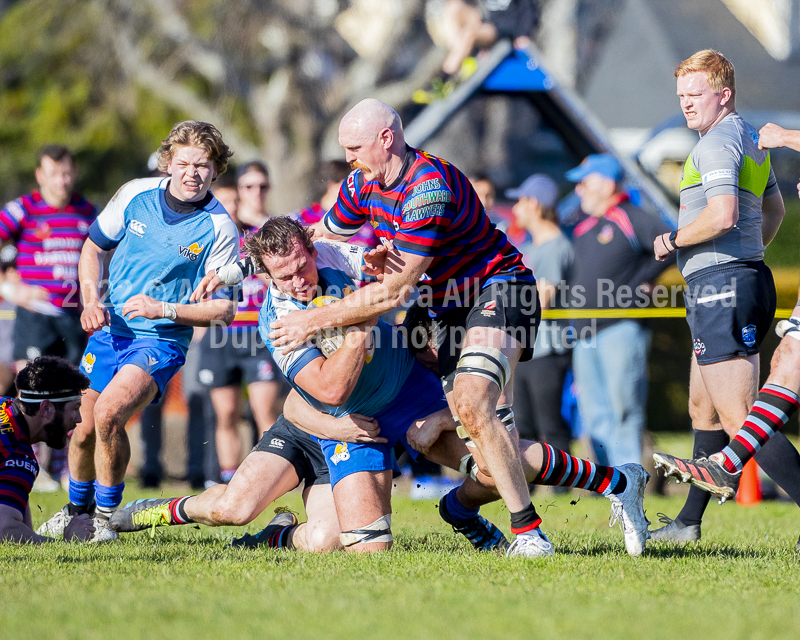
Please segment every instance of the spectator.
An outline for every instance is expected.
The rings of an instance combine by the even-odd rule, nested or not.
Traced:
[[[318,201],[289,215],[304,225],[311,227],[317,225],[328,211],[335,203],[343,183],[352,170],[348,162],[337,160],[324,162],[320,169],[320,175],[324,190]],[[350,241],[357,245],[372,248],[378,245],[378,241],[371,226],[365,223]]]
[[[263,162],[255,160],[241,165],[238,169],[236,174],[237,180],[239,199],[237,210],[233,212],[229,211],[232,217],[236,216],[235,220],[242,229],[259,229],[269,216],[266,201],[271,187],[271,183],[268,168]],[[220,190],[218,185],[214,191]]]
[[[266,296],[267,286],[265,276],[255,275],[245,279],[242,284],[242,300],[239,305],[236,317],[230,327],[211,325],[200,342],[200,369],[197,374],[199,382],[208,387],[216,419],[216,448],[222,482],[229,482],[242,459],[242,443],[238,428],[242,413],[242,384],[247,385],[250,409],[257,428],[258,438],[276,422],[280,413],[279,405],[285,381],[268,350],[258,334],[258,312]],[[238,216],[244,210],[249,220],[266,220],[267,215],[264,200],[269,189],[268,169],[261,163],[251,161],[238,172],[238,199],[233,185],[221,179],[214,189],[215,194],[239,228],[241,243],[246,239],[247,234],[257,230]],[[262,205],[260,210],[255,210],[258,203]]]
[[[35,178],[40,188],[9,203],[0,212],[0,242],[11,241],[18,244],[17,270],[22,284],[42,287],[48,291],[49,302],[58,309],[44,312],[32,311],[24,307],[17,310],[14,334],[14,356],[20,370],[25,366],[25,361],[43,355],[61,355],[76,365],[82,356],[87,338],[80,324],[80,301],[78,277],[78,264],[82,246],[88,235],[88,230],[96,215],[95,207],[73,190],[77,174],[71,151],[62,145],[47,145],[39,151]]]
[[[590,156],[566,174],[567,179],[575,183],[582,209],[589,216],[575,228],[573,239],[575,258],[571,283],[572,307],[589,309],[630,308],[649,304],[649,287],[669,263],[655,261],[652,238],[669,230],[665,224],[632,205],[622,188],[623,170],[618,161],[610,154]],[[574,320],[575,333],[580,337],[573,354],[574,372],[579,394],[579,409],[599,464],[616,465],[641,461],[641,441],[645,424],[648,377],[647,363],[650,344],[650,331],[641,321],[628,318],[589,318]]]
[[[514,379],[514,410],[520,438],[545,442],[560,450],[570,451],[571,429],[562,416],[561,408],[564,384],[570,365],[570,354],[564,340],[565,323],[551,320],[543,320],[539,326],[532,360],[518,364]],[[512,210],[516,223],[530,234],[532,241],[519,247],[526,265],[532,269],[536,278],[539,301],[542,311],[559,306],[559,293],[569,279],[574,256],[572,246],[559,227],[556,209],[559,197],[558,188],[554,180],[543,174],[536,174],[529,177],[519,188],[506,191],[506,197],[518,200]]]

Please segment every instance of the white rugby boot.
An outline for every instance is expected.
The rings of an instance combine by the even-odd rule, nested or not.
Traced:
[[[37,528],[36,533],[39,535],[55,538],[63,538],[64,530],[73,517],[69,512],[69,505],[65,505],[63,508]]]
[[[93,524],[95,528],[95,532],[88,542],[93,543],[99,543],[117,540],[119,537],[117,533],[110,528],[108,518],[101,516],[95,516],[93,519]]]
[[[627,478],[627,488],[620,495],[608,495],[607,497],[611,502],[611,517],[608,525],[612,527],[619,522],[622,527],[627,553],[632,556],[640,556],[644,550],[646,542],[650,537],[648,529],[649,522],[645,515],[643,505],[645,486],[650,477],[642,465],[632,463],[628,463],[615,468]]]
[[[517,534],[514,540],[510,545],[506,553],[506,557],[521,557],[534,558],[554,556],[554,549],[552,544],[547,537],[542,531],[538,528],[528,532]]]

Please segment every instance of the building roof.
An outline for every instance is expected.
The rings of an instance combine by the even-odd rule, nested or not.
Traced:
[[[720,0],[629,0],[620,12],[620,18],[605,45],[593,73],[583,90],[584,99],[607,127],[651,127],[679,112],[673,77],[674,68],[696,51],[706,48],[719,50],[732,61],[736,69],[737,108],[745,110],[768,109],[791,111],[800,109],[800,63],[796,61],[780,61],[773,58],[747,29]]]

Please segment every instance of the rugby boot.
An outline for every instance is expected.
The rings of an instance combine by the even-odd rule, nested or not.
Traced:
[[[64,530],[67,525],[75,515],[86,513],[94,518],[95,511],[95,503],[93,502],[89,506],[84,509],[78,508],[70,502],[48,520],[41,525],[35,532],[39,535],[57,538],[63,538]]]
[[[648,529],[650,523],[645,516],[643,505],[645,487],[650,476],[640,464],[629,463],[617,467],[618,471],[626,476],[627,484],[626,489],[620,494],[607,496],[611,503],[611,517],[608,525],[612,527],[619,522],[622,527],[627,553],[632,556],[640,556],[644,550],[647,540],[650,536]]]
[[[666,476],[676,478],[679,482],[690,483],[710,493],[719,499],[720,504],[735,497],[741,476],[741,470],[733,474],[724,469],[724,455],[721,451],[706,458],[692,459],[683,459],[661,453],[653,453],[655,469],[663,468]]]
[[[547,537],[542,531],[538,528],[528,532],[518,534],[510,545],[506,553],[506,557],[524,557],[531,558],[548,557],[554,555],[554,549],[552,544]]]
[[[113,531],[122,532],[133,532],[161,526],[170,526],[173,522],[170,504],[175,498],[166,499],[141,499],[128,503],[114,512],[110,520],[110,526]]]
[[[118,534],[110,528],[109,519],[103,516],[98,515],[93,518],[93,524],[95,528],[95,532],[88,542],[93,543],[99,543],[113,541],[118,539]]]
[[[498,550],[504,552],[508,550],[510,544],[503,533],[495,525],[479,515],[467,520],[456,520],[451,517],[445,506],[446,495],[439,501],[439,512],[441,517],[447,524],[451,525],[454,531],[465,536],[475,549],[481,551],[493,551]]]
[[[240,547],[255,548],[262,545],[268,545],[271,539],[274,535],[278,534],[287,528],[298,524],[298,520],[294,513],[290,512],[283,512],[276,515],[263,530],[254,535],[246,533],[240,538],[236,538],[232,541],[231,546],[236,547]],[[269,545],[275,547],[285,547],[285,544],[280,544],[281,541],[275,540],[276,544]]]
[[[663,513],[659,513],[659,522],[666,525],[650,532],[650,538],[652,541],[665,542],[670,542],[678,544],[685,544],[701,540],[701,525],[685,525],[676,520],[671,519]]]

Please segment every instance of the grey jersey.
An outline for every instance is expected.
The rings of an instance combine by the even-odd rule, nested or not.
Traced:
[[[763,259],[764,249],[761,226],[763,196],[778,192],[777,183],[771,167],[769,151],[758,149],[758,133],[736,113],[731,113],[701,138],[686,161],[681,178],[679,228],[684,227],[696,219],[711,197],[724,194],[737,195],[739,199],[739,218],[735,227],[716,239],[678,250],[678,265],[684,277],[711,266],[738,261],[757,261]]]

